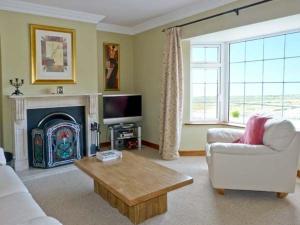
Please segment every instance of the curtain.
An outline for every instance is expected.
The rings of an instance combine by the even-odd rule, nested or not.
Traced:
[[[166,43],[164,51],[164,69],[162,77],[162,90],[161,97],[160,120],[160,147],[159,151],[163,159],[170,160],[177,159],[179,156],[178,150],[180,145],[181,133],[182,126],[183,106],[183,82],[182,59],[181,36],[180,28],[172,28],[166,31]]]

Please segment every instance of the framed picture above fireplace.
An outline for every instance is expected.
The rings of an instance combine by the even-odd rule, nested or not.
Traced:
[[[76,83],[76,34],[75,30],[71,29],[32,24],[30,25],[31,49],[31,76],[33,84],[63,84],[70,83],[68,84]]]

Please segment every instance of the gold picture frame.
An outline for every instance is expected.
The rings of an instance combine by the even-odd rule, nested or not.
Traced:
[[[31,68],[31,78],[32,84],[74,84],[77,82],[76,77],[76,31],[72,29],[42,25],[30,24]]]
[[[114,43],[105,43],[107,42],[103,43],[103,68],[104,90],[107,91],[120,91],[120,44]]]

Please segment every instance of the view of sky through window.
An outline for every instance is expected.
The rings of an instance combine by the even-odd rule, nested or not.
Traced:
[[[230,44],[230,60],[229,111],[229,121],[237,123],[246,123],[250,115],[257,112],[264,112],[277,117],[283,117],[289,119],[296,120],[300,120],[300,32],[250,40]]]
[[[284,34],[269,36],[241,41],[236,42],[224,43],[224,46],[228,46],[229,52],[225,56],[228,65],[222,64],[221,51],[223,48],[218,44],[191,44],[190,79],[190,121],[211,121],[220,120],[220,115],[224,112],[228,112],[228,120],[226,115],[225,117],[226,121],[234,123],[246,123],[249,117],[255,113],[264,113],[277,117],[282,117],[287,119],[300,121],[300,32],[293,32]],[[224,72],[223,68],[229,68],[229,73],[225,72],[222,76],[229,79],[229,84],[221,80],[221,72]],[[228,90],[228,97],[219,102],[219,92],[223,95]]]

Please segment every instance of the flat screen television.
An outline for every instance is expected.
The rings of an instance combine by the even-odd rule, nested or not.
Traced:
[[[142,96],[140,95],[133,95],[135,94],[129,95],[125,94],[123,95],[104,95],[103,98],[103,114],[104,124],[113,124],[124,123],[137,122],[142,120]]]

